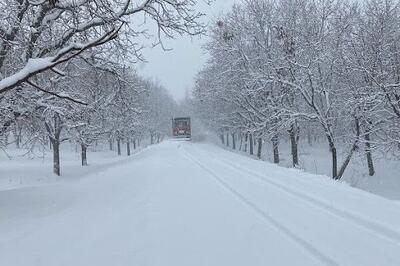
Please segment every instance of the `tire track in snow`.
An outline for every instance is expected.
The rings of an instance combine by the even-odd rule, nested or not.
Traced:
[[[399,245],[400,241],[400,233],[385,226],[377,223],[355,215],[347,211],[336,208],[335,207],[313,197],[305,193],[299,192],[292,189],[288,187],[256,173],[233,164],[223,159],[215,159],[220,163],[229,167],[247,176],[251,176],[256,179],[265,184],[272,186],[305,202],[310,203],[315,206],[324,211],[326,211],[336,216],[346,220],[350,221],[354,224],[367,230],[385,239],[393,242]]]
[[[302,238],[297,235],[266,212],[250,201],[238,191],[230,185],[209,168],[202,164],[199,160],[195,158],[186,151],[186,149],[183,149],[184,155],[187,159],[195,164],[200,168],[209,174],[220,185],[226,190],[248,207],[254,211],[263,218],[266,222],[272,226],[287,237],[306,251],[319,262],[325,265],[334,266],[340,265],[334,260],[328,256],[324,254],[319,250],[311,244]]]

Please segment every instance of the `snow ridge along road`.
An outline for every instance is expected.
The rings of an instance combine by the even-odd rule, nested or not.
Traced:
[[[0,265],[21,266],[29,265],[52,266],[110,265],[171,266],[202,266],[329,265],[400,266],[400,204],[325,178],[251,159],[222,149],[211,144],[175,141],[167,141],[161,144],[149,147],[127,162],[78,180],[40,187],[24,188],[0,192]]]

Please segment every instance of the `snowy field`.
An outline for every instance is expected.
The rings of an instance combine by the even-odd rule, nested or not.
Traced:
[[[351,161],[344,175],[343,180],[352,186],[395,200],[400,200],[400,160],[395,158],[388,153],[384,156],[378,152],[373,155],[376,173],[373,177],[369,177],[365,156],[361,152],[357,152]],[[300,142],[299,152],[300,166],[306,172],[320,175],[331,176],[331,155],[328,149],[328,144],[324,143],[315,143],[311,146],[304,142]],[[291,167],[291,157],[289,143],[283,141],[280,148],[281,166]],[[268,146],[264,150],[264,159],[272,162],[272,147]],[[339,160],[342,160],[342,154],[339,154]]]
[[[89,174],[95,174],[128,159],[124,156],[117,156],[116,151],[106,151],[102,149],[94,152],[89,150],[88,155],[89,167],[82,167],[81,164],[80,152],[76,150],[76,146],[65,144],[61,146],[62,150],[60,155],[61,159],[61,164],[62,178],[55,176],[52,172],[52,152],[48,150],[43,151],[35,150],[32,153],[24,149],[8,149],[6,155],[2,150],[0,153],[0,191],[4,190],[55,183],[55,182],[72,181]]]
[[[291,169],[287,169],[230,152],[210,144],[179,141],[167,141],[161,144],[149,147],[129,158],[117,158],[113,153],[89,153],[90,166],[86,168],[79,167],[79,158],[74,158],[72,151],[65,160],[62,180],[49,181],[50,163],[46,162],[38,166],[37,161],[23,161],[27,168],[21,171],[21,159],[0,164],[0,176],[20,170],[22,187],[3,181],[0,196],[0,265],[22,266],[29,265],[174,265],[219,265],[364,265],[400,265],[400,203],[392,201],[326,178]],[[43,170],[43,182],[31,186],[22,172],[32,172],[34,176],[40,176]]]
[[[361,150],[355,153],[342,179],[345,182],[351,186],[394,200],[400,200],[400,160],[389,153],[385,154],[381,152],[373,154],[375,168],[376,172],[373,177],[369,177],[365,157]],[[321,175],[321,178],[328,178],[331,174],[331,154],[328,149],[328,144],[323,142],[315,142],[310,146],[305,140],[301,140],[299,144],[299,157],[300,169],[311,174]],[[282,140],[279,147],[280,161],[280,166],[288,168],[292,168],[290,142]],[[273,163],[273,158],[272,145],[266,141],[263,145],[262,160]],[[218,139],[208,136],[207,138],[222,148],[227,149],[224,145],[221,145]],[[343,158],[342,150],[340,146],[338,157],[340,163]],[[236,151],[229,149],[228,150],[250,157],[248,153]],[[257,146],[254,146],[254,153],[256,153]],[[252,156],[253,159],[257,159],[256,156]]]

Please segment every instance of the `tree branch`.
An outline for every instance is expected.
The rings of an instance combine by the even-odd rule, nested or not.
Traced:
[[[56,55],[52,57],[33,59],[29,60],[25,67],[16,73],[4,79],[0,80],[0,94],[11,90],[29,80],[29,78],[53,68],[58,65],[66,62],[79,55],[85,51],[94,47],[102,45],[116,38],[123,25],[123,22],[119,28],[111,30],[105,33],[99,38],[85,44],[73,44],[65,48],[60,50]]]
[[[43,92],[54,96],[58,98],[63,99],[79,104],[84,105],[88,105],[87,103],[79,100],[74,99],[68,96],[58,94],[54,92],[49,91],[42,88],[38,85],[28,80],[26,80],[26,83],[35,88],[38,90]]]

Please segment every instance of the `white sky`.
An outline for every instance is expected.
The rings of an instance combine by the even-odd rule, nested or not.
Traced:
[[[187,90],[190,90],[193,84],[195,76],[207,60],[207,56],[201,48],[201,46],[207,39],[207,37],[196,38],[192,40],[188,37],[182,37],[178,36],[173,40],[167,40],[164,43],[167,48],[174,49],[171,51],[164,51],[159,47],[144,50],[143,53],[147,63],[140,63],[137,67],[140,73],[146,77],[152,78],[156,80],[166,87],[173,97],[177,100],[184,99]],[[229,10],[233,3],[238,1],[232,0],[216,0],[209,6],[200,0],[198,6],[198,10],[205,14],[204,22],[208,22],[212,19],[217,17],[221,12]]]

